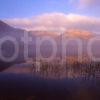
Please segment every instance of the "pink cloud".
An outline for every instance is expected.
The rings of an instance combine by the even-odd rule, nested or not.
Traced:
[[[100,0],[79,0],[79,6],[82,7],[90,7],[99,6],[100,4]]]
[[[56,13],[44,13],[46,14],[37,15],[39,16],[34,16],[30,18],[19,18],[9,19],[5,19],[4,21],[11,25],[19,28],[23,28],[27,30],[39,30],[54,31],[66,31],[66,30],[71,28],[72,29],[81,29],[91,31],[100,32],[100,27],[99,29],[100,23],[100,18],[99,18],[84,16],[76,14],[72,14]]]

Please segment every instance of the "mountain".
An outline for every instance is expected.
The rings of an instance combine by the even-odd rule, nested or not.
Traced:
[[[63,44],[66,44],[64,48],[65,51],[65,54],[63,58],[62,59],[66,60],[64,61],[69,61],[69,63],[72,63],[77,62],[78,49],[81,47],[82,51],[81,50],[82,54],[83,55],[79,55],[85,57],[83,58],[85,63],[89,61],[90,61],[91,57],[90,53],[87,48],[90,46],[91,39],[93,39],[92,49],[91,51],[94,57],[100,57],[100,43],[99,41],[95,41],[97,36],[99,40],[100,35],[98,34],[94,34],[94,33],[82,30],[74,29],[66,30],[63,34],[58,34],[57,32],[41,31],[29,31],[28,34],[32,39],[32,40],[28,45],[29,53],[29,57],[33,58],[32,59],[32,61],[36,59],[36,50],[40,48],[36,48],[36,41],[39,45],[39,42],[37,42],[37,39],[41,40],[43,37],[48,36],[51,38],[51,42],[53,38],[53,42],[50,43],[50,41],[47,42],[47,40],[43,42],[42,40],[41,49],[41,55],[42,53],[43,57],[47,57],[51,56],[52,50],[53,49],[55,50],[56,46],[57,48],[56,56],[54,57],[55,61],[54,59],[50,64],[54,65],[53,62],[56,63],[56,61],[58,56],[58,59],[62,56],[62,54],[64,51],[62,51]],[[23,73],[31,73],[34,71],[33,68],[34,67],[33,64],[28,63],[27,64],[28,58],[26,62],[24,58],[24,50],[25,52],[24,44],[21,40],[22,36],[23,37],[25,30],[15,28],[9,25],[2,21],[0,21],[0,39],[2,39],[4,37],[9,36],[14,37],[17,41],[19,46],[19,50],[17,58],[14,61],[10,62],[5,62],[1,60],[0,61],[0,70],[4,70],[5,68],[9,68],[8,69],[3,72],[6,72]],[[8,57],[12,55],[14,51],[13,46],[10,42],[7,41],[3,46],[2,48],[2,52],[4,56]],[[58,67],[58,65],[57,65],[52,68],[54,68],[57,66],[56,70]],[[55,42],[52,47],[52,43],[54,42],[55,40]],[[71,41],[67,41],[67,40],[72,39]],[[63,67],[63,73],[65,69]],[[60,74],[62,75],[62,71],[59,72],[61,72]],[[59,64],[59,60],[57,63],[58,64]],[[60,66],[58,70],[61,68]],[[11,66],[10,68],[7,67]],[[76,41],[79,40],[78,42]],[[40,42],[41,44],[41,41]],[[61,62],[61,59],[60,60]],[[51,73],[50,74],[51,76]]]
[[[1,55],[0,58],[0,70],[2,70],[12,65],[13,64],[23,61],[24,61],[22,54],[23,56],[22,52],[23,54],[23,49],[21,39],[22,35],[23,37],[24,31],[25,30],[15,28],[11,26],[0,20],[0,38],[1,40],[6,39],[8,39],[5,37],[9,37],[8,36],[14,39],[16,39],[17,42],[19,47],[19,52],[18,56],[14,61],[10,62],[5,62],[5,61],[1,59]],[[12,55],[14,52],[14,47],[13,49],[14,46],[12,42],[10,41],[5,41],[2,45],[1,52],[2,50],[2,54],[4,57],[8,57],[12,56]]]
[[[22,37],[25,30],[20,29],[16,28],[13,27],[4,22],[0,20],[0,37],[4,36],[2,37],[7,36],[12,36],[18,39],[19,37],[20,39],[21,35]]]
[[[99,37],[100,35],[98,34],[93,33],[88,31],[76,29],[69,29],[62,33],[64,34],[59,34],[58,32],[42,31],[27,31],[29,36],[33,39],[32,40],[31,43],[30,41],[28,46],[29,50],[29,55],[31,58],[35,58],[36,56],[36,42],[38,38],[40,39],[44,37],[45,36],[49,36],[51,39],[52,37],[51,42],[53,38],[54,41],[51,44],[50,41],[44,41],[41,45],[41,52],[43,55],[43,57],[49,57],[52,52],[52,44],[55,40],[55,43],[57,47],[57,52],[55,53],[57,53],[55,57],[61,56],[62,50],[62,45],[65,44],[66,44],[65,49],[66,54],[65,55],[65,59],[67,55],[68,56],[74,56],[76,57],[78,53],[78,50],[79,46],[78,46],[81,42],[82,54],[84,56],[89,56],[89,53],[87,49],[89,46],[89,44],[90,40],[96,37]],[[25,30],[15,28],[9,25],[2,21],[0,21],[0,38],[7,36],[10,36],[16,38],[18,42],[19,46],[19,55],[17,59],[20,60],[19,58],[25,59],[23,58],[24,52],[24,44],[21,40],[22,36],[23,37]],[[98,40],[96,43],[94,42],[92,47],[93,55],[100,56],[99,49],[100,51],[100,44]],[[11,55],[13,51],[11,48],[13,47],[9,44],[9,43],[4,45],[5,47],[5,49],[3,51],[5,54],[9,56],[10,53],[10,56]],[[70,38],[74,40],[69,41],[67,45],[67,43],[66,40],[70,39]],[[75,41],[77,40],[81,40],[79,42]],[[63,38],[64,36],[64,40]],[[38,47],[37,49],[39,49]],[[53,49],[55,49],[54,47]],[[9,53],[7,52],[9,51]]]
[[[7,24],[0,20],[0,32],[2,32],[6,31],[4,32],[14,30],[14,28],[13,28]]]

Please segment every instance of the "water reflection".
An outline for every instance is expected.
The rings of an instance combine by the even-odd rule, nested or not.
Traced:
[[[94,62],[90,61],[86,62],[81,62],[75,61],[75,62],[71,60],[71,62],[65,61],[62,63],[63,62],[59,60],[55,60],[51,62],[44,61],[40,60],[42,61],[30,61],[32,62],[27,61],[26,63],[18,64],[14,65],[3,71],[3,72],[12,73],[23,73],[36,75],[46,78],[52,78],[56,79],[67,78],[77,78],[81,77],[88,78],[86,77],[93,78],[100,78],[100,62]]]
[[[23,74],[16,74],[0,73],[0,94],[8,95],[12,95],[12,98],[15,95],[23,96],[24,94],[24,98],[28,96],[33,96],[36,98],[34,99],[23,99],[26,100],[59,100],[99,100],[100,98],[100,80],[95,78],[86,79],[82,78],[76,78],[70,79],[72,78],[56,79],[46,79],[39,77],[31,75]],[[14,100],[18,100],[16,97]],[[7,98],[6,100],[8,100]]]

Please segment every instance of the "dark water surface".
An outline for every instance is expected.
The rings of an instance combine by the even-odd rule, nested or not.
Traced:
[[[69,79],[71,78],[61,79],[47,79],[36,76],[23,74],[14,74],[0,73],[0,95],[7,95],[11,96],[15,95],[20,96],[33,96],[36,98],[34,99],[26,99],[29,100],[100,100],[100,79],[86,78],[75,78]],[[27,100],[25,99],[15,99],[18,100]],[[7,100],[9,99],[4,99]]]

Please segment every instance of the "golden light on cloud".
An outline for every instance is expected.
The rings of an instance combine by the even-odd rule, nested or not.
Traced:
[[[19,18],[5,19],[4,21],[10,25],[20,28],[27,29],[25,30],[38,31],[50,31],[63,32],[67,30],[65,29],[77,29],[91,31],[96,32],[100,32],[100,28],[97,26],[100,26],[100,18],[98,18],[86,16],[70,13],[69,14],[59,13],[47,13],[45,14],[46,13],[39,15],[31,17],[32,18]],[[75,33],[78,37],[78,32],[75,31],[74,35]],[[86,35],[90,33],[86,32],[85,31]],[[84,32],[81,33],[84,35]]]
[[[76,37],[77,38],[83,38],[87,39],[91,37],[92,35],[92,33],[87,31],[76,29],[69,29],[71,30],[67,30],[66,33],[67,36],[74,38]]]

